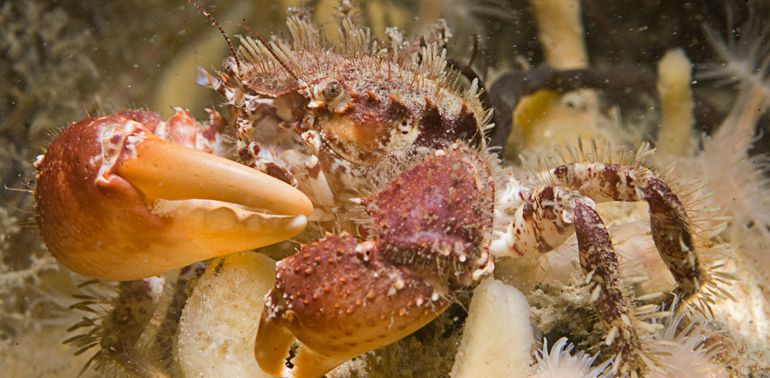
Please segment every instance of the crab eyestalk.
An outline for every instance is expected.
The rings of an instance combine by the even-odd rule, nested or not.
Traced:
[[[38,171],[36,188],[37,220],[42,236],[52,254],[65,266],[81,274],[107,280],[130,280],[156,275],[194,262],[284,241],[302,231],[313,208],[310,200],[300,191],[272,177],[227,159],[171,143],[156,136],[153,131],[167,126],[150,113],[134,112],[87,119],[68,127],[55,139],[35,165]]]

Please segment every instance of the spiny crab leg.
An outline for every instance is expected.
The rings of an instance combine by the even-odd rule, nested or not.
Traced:
[[[523,205],[518,208],[508,231],[509,240],[499,240],[493,244],[493,248],[510,252],[520,255],[549,252],[562,243],[574,232],[577,238],[581,268],[590,278],[591,293],[594,309],[608,331],[605,342],[613,348],[621,358],[616,361],[633,360],[639,345],[639,337],[627,319],[633,319],[633,308],[630,301],[620,288],[618,274],[618,258],[611,241],[606,227],[594,208],[595,204],[593,200],[583,196],[581,192],[557,186],[543,186],[523,195]]]
[[[650,170],[640,166],[626,166],[609,163],[591,163],[587,162],[558,166],[549,172],[551,177],[559,184],[575,190],[597,202],[616,201],[644,201],[648,202],[652,235],[659,254],[677,282],[677,293],[685,299],[698,293],[704,280],[704,273],[696,256],[692,232],[689,225],[689,220],[682,203],[670,187]]]
[[[488,167],[477,154],[462,146],[455,146],[449,151],[440,151],[395,178],[384,188],[364,201],[371,221],[368,240],[359,241],[350,234],[329,234],[322,240],[302,246],[298,253],[278,262],[275,287],[267,296],[255,343],[255,355],[263,371],[275,376],[319,377],[342,362],[357,355],[392,343],[415,331],[432,320],[447,308],[458,291],[468,288],[476,278],[492,270],[493,263],[486,247],[492,225],[493,188]],[[296,366],[289,373],[283,370],[290,346],[297,339],[301,344],[292,362]]]
[[[616,364],[629,361],[635,361],[640,357],[636,355],[640,349],[640,341],[637,333],[630,323],[631,316],[633,312],[630,300],[626,297],[620,288],[618,274],[618,258],[611,241],[608,230],[594,208],[593,201],[580,197],[573,199],[574,222],[575,232],[578,242],[580,264],[583,271],[589,275],[593,285],[592,296],[594,303],[594,309],[608,331],[604,342],[612,347],[616,352]]]
[[[649,208],[652,235],[659,254],[678,283],[677,294],[685,300],[698,295],[706,275],[698,260],[688,217],[683,205],[670,187],[649,170],[638,165],[628,166],[610,163],[582,162],[557,166],[546,173],[546,179],[550,184],[531,191],[521,191],[519,197],[522,201],[505,233],[493,243],[492,248],[497,251],[517,254],[546,253],[563,242],[574,232],[577,236],[581,268],[589,277],[592,287],[592,299],[595,311],[607,329],[606,343],[617,352],[616,365],[624,362],[623,369],[643,356],[639,354],[640,339],[634,326],[634,309],[628,297],[624,295],[618,284],[618,259],[606,228],[596,211],[594,202],[617,201],[647,201]]]
[[[528,251],[548,252],[563,242],[571,233],[570,223],[559,217],[559,211],[564,209],[564,196],[558,194],[573,191],[596,202],[617,201],[647,201],[649,208],[652,235],[659,254],[677,282],[677,293],[686,300],[698,293],[704,281],[705,273],[696,255],[693,235],[685,208],[672,189],[651,171],[641,166],[626,166],[610,163],[584,162],[557,166],[546,173],[547,180],[553,184],[526,194],[523,205],[519,208],[511,226],[504,237],[494,244],[494,248],[510,251],[520,255]]]
[[[62,264],[79,273],[106,280],[130,280],[155,275],[206,259],[270,244],[285,240],[302,231],[312,210],[312,204],[304,194],[277,179],[224,158],[171,143],[156,136],[153,132],[166,129],[168,125],[149,112],[130,112],[83,120],[64,130],[36,163],[38,184],[35,193],[40,231],[51,252]]]

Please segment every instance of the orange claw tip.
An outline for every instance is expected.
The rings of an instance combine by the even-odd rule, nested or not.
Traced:
[[[35,163],[38,173],[35,194],[39,230],[51,253],[65,266],[79,273],[107,280],[131,280],[159,274],[205,259],[268,245],[288,239],[302,231],[312,210],[312,204],[304,194],[289,185],[262,173],[226,159],[173,144],[155,136],[152,131],[157,125],[157,117],[148,112],[133,112],[87,119],[74,124],[62,132]]]
[[[301,343],[297,356],[292,360],[295,366],[291,371],[292,377],[319,377],[343,362],[355,356],[392,343],[412,333],[438,316],[451,303],[441,290],[411,271],[383,260],[378,246],[372,241],[357,242],[350,234],[330,235],[316,243],[304,245],[296,254],[278,262],[276,272],[276,286],[267,296],[255,344],[255,354],[258,362],[266,373],[279,376],[284,375],[280,368],[288,354],[288,347],[295,338]]]
[[[285,360],[289,353],[289,350],[295,339],[291,332],[281,325],[273,321],[266,318],[263,311],[260,321],[255,343],[254,353],[258,364],[263,371],[268,374],[276,377],[284,375]]]

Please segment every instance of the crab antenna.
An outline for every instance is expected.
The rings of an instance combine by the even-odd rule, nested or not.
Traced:
[[[208,18],[212,25],[216,27],[224,38],[232,55],[235,60],[238,71],[240,73],[240,62],[237,55],[237,52],[232,41],[223,28],[211,14],[211,13],[204,9],[202,5],[197,2],[193,0],[188,0],[188,3],[195,7],[199,13]]]
[[[262,43],[271,55],[287,73],[295,79],[295,80],[300,81],[300,79],[296,73],[290,69],[290,68],[278,55],[275,51],[272,45],[268,43],[268,41],[258,33],[246,25],[241,26],[252,36],[258,40]]]
[[[288,74],[298,81],[300,80],[299,78],[289,67],[278,55],[273,48],[271,44],[269,44],[267,40],[258,33],[246,25],[241,26],[252,36],[260,41],[265,47],[271,55]]]

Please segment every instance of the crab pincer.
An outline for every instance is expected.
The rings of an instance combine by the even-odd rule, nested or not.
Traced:
[[[371,222],[368,240],[360,241],[348,233],[328,234],[324,239],[304,246],[294,255],[277,263],[276,287],[268,294],[256,338],[255,351],[257,361],[265,372],[275,376],[318,377],[356,355],[393,343],[419,329],[444,311],[460,290],[466,289],[481,275],[491,270],[493,263],[485,247],[492,225],[493,190],[487,167],[476,154],[463,146],[451,151],[442,151],[398,175],[384,189],[364,200]],[[293,362],[295,366],[291,371],[284,371],[284,362],[296,338],[301,343]]]
[[[81,274],[108,280],[131,280],[160,274],[201,260],[271,244],[290,238],[303,230],[312,209],[311,201],[298,190],[272,177],[222,157],[194,149],[210,150],[214,130],[205,130],[196,136],[198,127],[188,113],[181,110],[166,123],[156,114],[142,111],[121,113],[88,119],[72,124],[57,137],[35,164],[38,171],[35,195],[39,229],[52,254],[65,266]],[[185,146],[165,140],[160,135],[178,142],[185,141]]]

